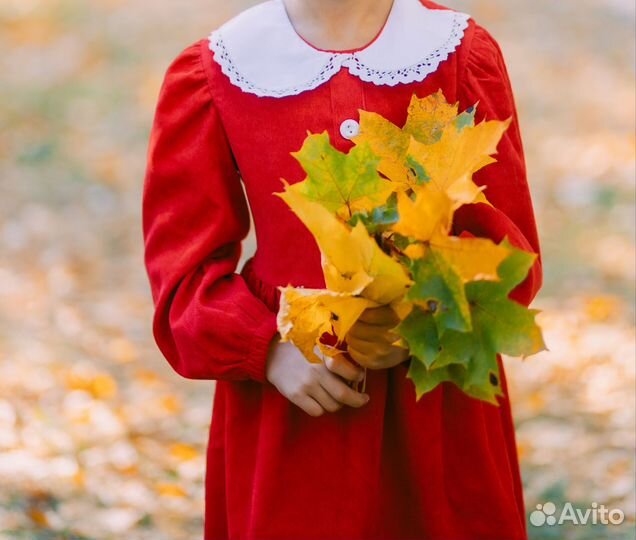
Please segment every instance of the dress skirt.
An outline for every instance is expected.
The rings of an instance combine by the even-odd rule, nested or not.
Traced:
[[[310,540],[526,540],[525,513],[513,425],[504,370],[499,358],[504,397],[499,407],[467,397],[451,383],[444,383],[417,401],[411,380],[406,379],[407,363],[388,370],[368,371],[367,388],[371,402],[361,409],[347,408],[314,419],[282,396],[270,383],[217,381],[208,453],[205,529],[205,540],[247,539]],[[250,258],[240,272],[250,288],[274,313],[278,310],[279,290],[259,278]]]

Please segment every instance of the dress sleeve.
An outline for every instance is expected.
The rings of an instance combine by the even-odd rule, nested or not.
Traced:
[[[276,315],[249,290],[241,275],[236,273],[242,242],[248,233],[250,225],[249,210],[229,144],[212,97],[210,83],[202,62],[202,47],[200,42],[185,49],[168,68],[161,88],[149,142],[142,206],[145,262],[155,306],[153,333],[160,349],[175,370],[184,377],[196,379],[245,380],[265,381],[265,365],[270,342],[277,332]]]
[[[541,288],[543,279],[540,247],[532,202],[527,180],[524,153],[515,103],[508,74],[502,53],[497,42],[483,27],[476,25],[463,73],[460,77],[458,96],[461,110],[477,103],[476,122],[495,119],[504,120],[512,116],[512,122],[500,141],[495,157],[497,162],[486,166],[475,173],[473,179],[477,184],[487,186],[484,193],[493,206],[482,203],[463,205],[455,214],[453,228],[455,235],[465,231],[481,237],[488,237],[498,243],[506,235],[512,244],[519,248],[536,253],[538,256],[526,279],[511,292],[508,297],[528,306]]]

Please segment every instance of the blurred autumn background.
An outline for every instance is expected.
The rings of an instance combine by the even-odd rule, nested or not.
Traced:
[[[150,330],[152,306],[142,261],[140,201],[148,132],[163,73],[175,54],[251,2],[210,0],[90,0],[0,0],[0,182],[0,244],[0,539],[189,540],[201,539],[204,453],[214,385],[179,379],[155,349]],[[535,301],[550,351],[526,360],[507,359],[528,510],[545,501],[588,507],[593,501],[626,512],[623,526],[530,527],[531,539],[634,539],[634,362],[635,358],[634,305],[634,4],[632,0],[448,0],[447,5],[467,11],[494,34],[503,48],[515,90],[544,257],[545,286]]]

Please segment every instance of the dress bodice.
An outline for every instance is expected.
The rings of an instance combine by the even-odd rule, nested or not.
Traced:
[[[276,314],[253,294],[237,270],[242,241],[250,229],[250,207],[258,243],[252,269],[262,282],[272,287],[289,285],[321,288],[324,284],[317,245],[302,223],[275,193],[283,190],[282,178],[291,183],[303,180],[304,172],[291,153],[300,149],[307,133],[327,132],[334,147],[346,153],[351,147],[361,109],[378,113],[398,125],[403,125],[411,95],[426,96],[441,88],[449,102],[458,102],[461,111],[479,102],[474,120],[514,118],[498,147],[497,162],[474,173],[474,183],[487,186],[485,193],[492,205],[468,204],[456,211],[453,224],[456,234],[464,230],[499,241],[505,234],[521,248],[540,253],[514,99],[501,49],[490,33],[468,16],[425,0],[396,0],[382,34],[365,49],[355,53],[331,53],[311,48],[291,30],[279,0],[270,0],[226,23],[209,36],[184,49],[168,68],[160,94],[150,141],[144,196],[145,257],[157,309],[154,328],[161,348],[178,370],[205,377],[218,372],[202,361],[200,340],[229,358],[236,376],[262,378],[268,342],[276,332]],[[529,302],[540,286],[540,256],[530,275],[514,292],[521,301]],[[220,327],[229,329],[217,337],[206,329],[221,316]],[[274,41],[259,48],[268,35]],[[250,328],[245,328],[244,316],[249,316]],[[321,73],[320,84],[312,82]]]

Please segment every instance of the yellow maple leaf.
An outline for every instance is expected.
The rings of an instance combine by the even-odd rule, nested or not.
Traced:
[[[512,120],[483,122],[475,126],[460,122],[462,115],[458,115],[458,104],[448,104],[441,90],[424,98],[412,97],[404,127],[400,128],[377,113],[360,111],[360,133],[353,139],[356,144],[368,146],[380,159],[377,170],[393,182],[395,191],[416,189],[431,181],[441,191],[446,192],[453,201],[456,208],[462,204],[477,202],[489,203],[483,192],[484,187],[475,185],[471,174],[496,160],[489,155],[494,153],[498,142]]]
[[[487,202],[482,193],[484,186],[477,186],[472,179],[472,174],[486,165],[497,161],[489,155],[496,152],[497,144],[510,123],[510,118],[504,121],[484,121],[474,126],[466,126],[459,132],[452,124],[444,129],[440,139],[436,143],[425,145],[411,137],[407,152],[417,163],[421,164],[429,178],[426,186],[447,194],[453,201],[455,207],[474,202]]]
[[[415,201],[411,199],[406,193],[398,193],[397,205],[399,217],[399,221],[393,225],[392,230],[402,235],[426,242],[438,237],[448,235],[452,222],[453,211],[452,202],[445,192],[430,188],[427,184],[416,191]]]
[[[410,283],[409,277],[400,263],[382,251],[374,238],[370,236],[363,224],[359,221],[352,229],[320,204],[312,201],[292,189],[287,190],[275,194],[285,201],[313,235],[321,252],[324,276],[328,289],[338,292],[349,292],[367,280],[367,283],[361,294],[369,299],[382,304],[387,303],[402,295]]]
[[[367,144],[380,159],[378,170],[389,179],[399,185],[406,184],[409,178],[408,169],[405,163],[406,152],[408,148],[410,135],[394,124],[377,113],[360,110],[360,130],[358,135],[352,138],[355,145]]]
[[[497,267],[511,253],[504,246],[496,244],[491,240],[486,238],[463,238],[451,236],[437,238],[431,242],[431,248],[441,252],[445,258],[456,270],[464,282],[479,280],[485,280],[498,281]]]
[[[415,95],[412,96],[407,113],[407,119],[403,129],[405,133],[409,134],[422,143],[427,144],[433,144],[441,135],[442,130],[456,118],[458,113],[458,103],[452,105],[447,102],[441,89],[436,92],[423,98],[419,98]]]
[[[405,193],[399,193],[397,207],[400,220],[391,228],[394,232],[418,241],[408,246],[403,252],[411,259],[418,259],[425,256],[429,248],[437,251],[452,265],[464,282],[479,279],[498,280],[497,267],[509,253],[508,249],[485,238],[461,238],[449,235],[453,213],[453,203],[446,192],[438,190],[426,183],[416,191],[414,201]]]
[[[320,362],[314,351],[317,341],[322,334],[331,330],[331,313],[319,303],[317,296],[325,291],[288,286],[278,288],[281,292],[277,317],[277,326],[283,342],[291,341],[310,362]]]
[[[364,310],[378,304],[368,299],[354,295],[356,292],[338,292],[321,289],[313,289],[288,286],[281,287],[280,306],[277,316],[277,323],[281,337],[281,341],[292,341],[308,360],[314,362],[320,362],[321,358],[317,356],[314,349],[323,333],[333,331],[335,335],[342,339]]]
[[[360,110],[360,133],[352,139],[358,145],[368,145],[380,159],[378,171],[395,183],[394,189],[399,190],[406,189],[420,183],[417,177],[417,172],[413,170],[413,165],[408,163],[408,153],[411,137],[422,144],[432,144],[440,137],[443,130],[457,118],[458,104],[451,105],[447,102],[441,90],[422,99],[413,94],[407,112],[407,119],[403,128],[397,126],[377,113]]]

